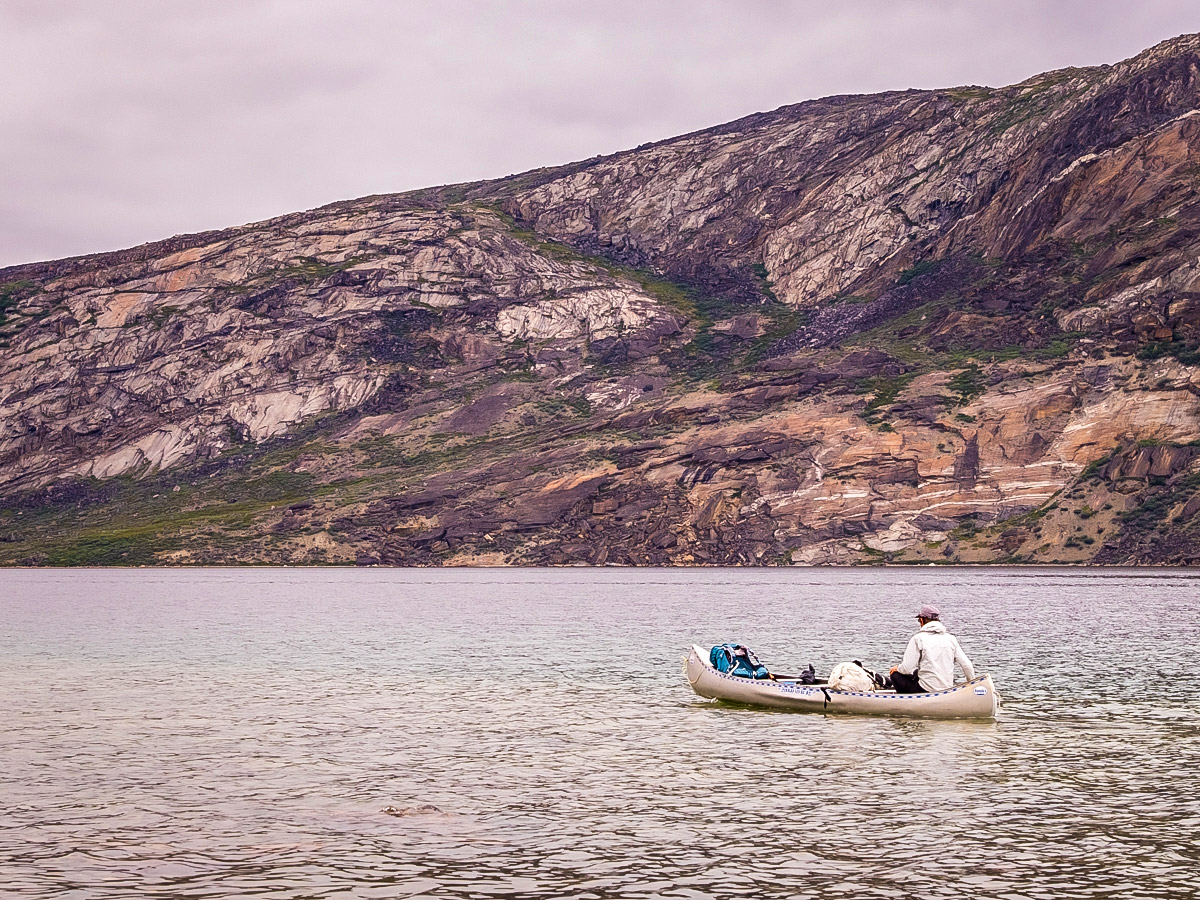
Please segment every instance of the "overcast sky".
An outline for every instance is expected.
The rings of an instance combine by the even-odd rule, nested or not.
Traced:
[[[473,0],[0,0],[0,265],[120,248],[185,232],[229,226],[356,196],[492,177],[611,152],[794,102],[831,94],[975,84],[1006,85],[1047,69],[1118,61],[1168,37],[1200,29],[1200,3],[1175,0],[955,0],[728,0]]]

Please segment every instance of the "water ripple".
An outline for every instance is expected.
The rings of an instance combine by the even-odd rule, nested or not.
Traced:
[[[823,898],[1180,898],[1200,895],[1200,806],[1193,782],[1200,760],[1200,707],[1194,675],[1200,620],[1193,575],[972,570],[840,572],[328,572],[215,570],[171,572],[6,572],[0,640],[0,700],[6,713],[0,739],[6,803],[0,808],[2,895],[45,898],[214,897]],[[773,666],[829,665],[854,655],[885,668],[904,647],[916,596],[938,602],[980,668],[992,672],[1006,700],[998,723],[854,719],[725,708],[695,699],[678,673],[678,655],[691,642],[744,639]],[[436,807],[391,816],[386,808]]]

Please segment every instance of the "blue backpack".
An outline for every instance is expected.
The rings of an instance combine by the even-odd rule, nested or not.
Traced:
[[[743,645],[730,643],[713,646],[710,652],[710,664],[720,672],[736,676],[754,679],[765,679],[769,677],[769,672],[752,651]]]

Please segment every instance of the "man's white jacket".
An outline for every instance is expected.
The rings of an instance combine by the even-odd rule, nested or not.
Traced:
[[[975,677],[972,663],[955,638],[939,620],[926,623],[910,640],[897,671],[907,675],[917,673],[919,684],[929,692],[946,690],[954,685],[954,663],[958,663],[968,681]]]

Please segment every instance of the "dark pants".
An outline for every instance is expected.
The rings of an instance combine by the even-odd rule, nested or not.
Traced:
[[[927,693],[926,689],[921,686],[919,682],[916,674],[906,675],[898,671],[890,675],[891,684],[897,693],[909,694],[918,693]]]

